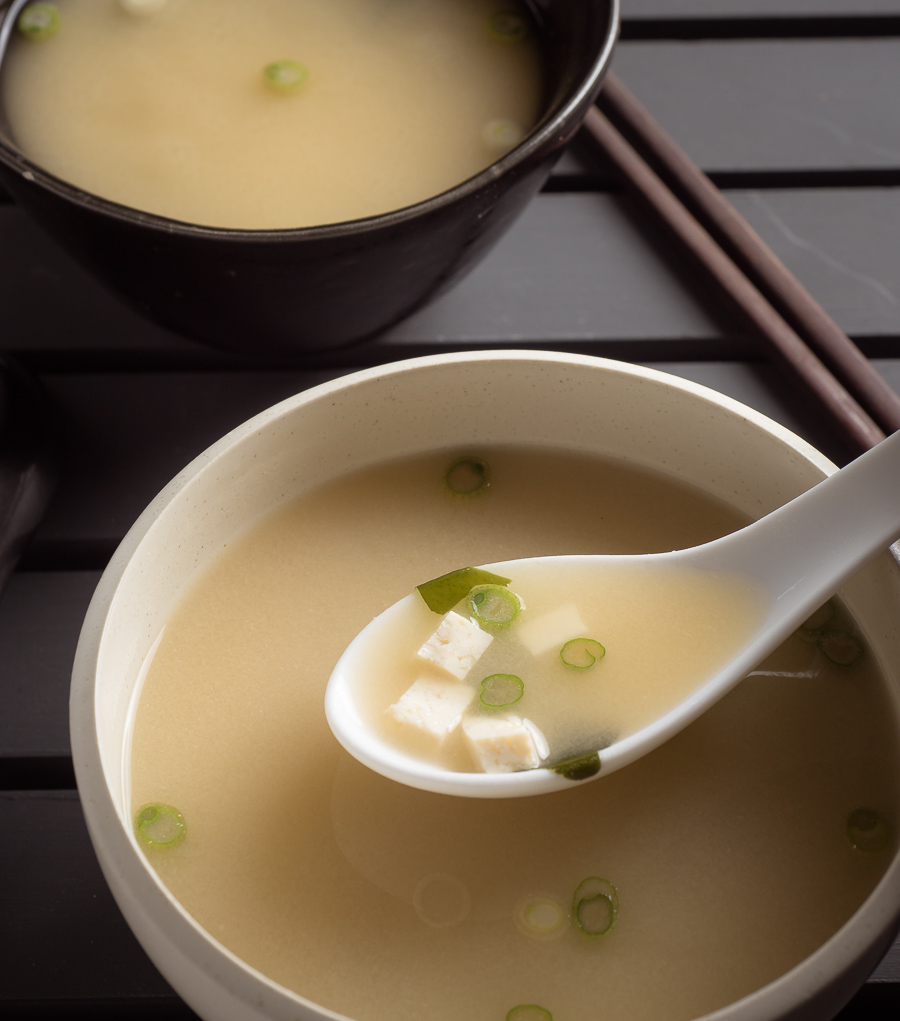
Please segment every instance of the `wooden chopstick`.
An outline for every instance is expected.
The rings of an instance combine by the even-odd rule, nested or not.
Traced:
[[[844,384],[839,381],[708,231],[603,113],[595,107],[590,110],[583,128],[619,174],[627,189],[667,225],[747,318],[773,355],[796,375],[827,410],[859,451],[865,450],[884,438],[885,433]],[[669,166],[663,156],[679,149],[638,105],[614,76],[608,76],[604,90],[611,88],[617,110],[624,107],[641,112],[641,133],[658,144],[650,147],[659,162]],[[866,395],[870,390],[870,375],[897,400],[848,338],[818,309],[820,321],[823,317],[832,327],[832,343],[842,347],[847,344],[858,356],[844,357],[848,363],[863,361],[864,369],[857,364],[856,375]],[[682,153],[678,171],[681,176],[698,176],[707,184],[698,190],[711,190],[735,218],[740,218],[697,167]],[[804,293],[807,305],[816,303],[791,276],[796,289]],[[769,252],[763,242],[754,234],[758,247]],[[720,211],[720,219],[726,224],[732,219]],[[834,340],[834,330],[842,340]],[[893,431],[890,418],[885,422]],[[777,267],[782,265],[771,255]],[[754,233],[745,223],[746,232]]]
[[[628,136],[662,177],[729,254],[753,280],[883,428],[890,433],[900,429],[900,397],[873,368],[869,361],[701,170],[651,116],[616,76],[611,74],[607,78],[599,104],[608,117]]]

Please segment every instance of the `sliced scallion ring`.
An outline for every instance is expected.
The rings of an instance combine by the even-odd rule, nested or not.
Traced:
[[[520,43],[529,36],[529,26],[527,20],[521,15],[513,11],[498,11],[491,14],[488,19],[488,30],[492,38],[503,43]]]
[[[546,897],[532,897],[520,904],[516,918],[519,925],[525,932],[531,935],[541,937],[549,937],[562,934],[565,914],[562,906],[550,898]]]
[[[598,937],[606,935],[615,923],[619,909],[619,902],[616,887],[607,880],[597,877],[588,877],[579,884],[573,897],[572,916],[578,930],[588,937]]]
[[[822,653],[830,662],[843,666],[849,666],[863,655],[864,649],[860,640],[844,630],[828,628],[820,632],[816,642],[817,646]]]
[[[16,27],[21,34],[32,41],[43,41],[55,36],[60,27],[60,17],[57,8],[51,4],[38,3],[29,5],[22,10],[16,22]]]
[[[565,665],[581,670],[588,669],[605,656],[605,647],[594,639],[579,637],[566,642],[560,650],[560,658]]]
[[[520,143],[525,136],[525,132],[520,124],[510,118],[497,118],[486,122],[482,129],[481,137],[486,147],[493,152],[500,153],[506,153]]]
[[[119,0],[119,4],[124,10],[130,14],[141,16],[153,14],[162,9],[166,4],[168,0]]]
[[[506,1021],[553,1021],[552,1014],[544,1008],[535,1004],[524,1004],[513,1007],[506,1015]]]
[[[294,92],[301,86],[308,76],[307,69],[301,64],[292,60],[280,60],[269,64],[263,70],[264,79],[267,85],[275,91],[281,94],[290,94]]]
[[[854,810],[848,817],[846,830],[848,837],[853,847],[864,852],[875,853],[883,850],[889,845],[891,834],[890,827],[884,818],[875,810],[864,808]]]
[[[522,698],[524,691],[524,682],[515,674],[495,673],[484,678],[481,683],[480,703],[487,708],[505,708],[514,704]]]
[[[482,585],[472,588],[468,594],[468,607],[477,624],[491,628],[502,628],[510,625],[520,613],[522,604],[518,596],[506,587],[494,585]]]
[[[479,458],[475,457],[463,457],[453,462],[448,468],[444,476],[444,480],[447,487],[453,494],[464,496],[469,496],[486,490],[490,484],[490,472],[488,464]]]
[[[180,812],[176,809],[164,804],[147,804],[140,808],[135,817],[135,828],[140,839],[152,847],[170,847],[185,838],[186,831],[184,819]]]
[[[445,614],[467,596],[478,585],[507,585],[511,580],[480,568],[466,567],[448,573],[418,586],[417,590],[432,611],[441,614]]]

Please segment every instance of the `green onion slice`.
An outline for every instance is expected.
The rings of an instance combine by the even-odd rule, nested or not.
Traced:
[[[37,3],[27,6],[20,14],[16,23],[19,32],[27,38],[34,41],[41,41],[51,38],[58,32],[60,25],[60,17],[57,8],[50,4]]]
[[[599,753],[595,751],[584,755],[568,759],[550,766],[552,770],[565,778],[574,781],[578,781],[590,778],[600,772],[601,764]]]
[[[484,706],[490,708],[503,708],[513,705],[521,699],[524,692],[524,685],[522,679],[513,674],[497,673],[485,677],[481,683],[480,703]]]
[[[817,609],[801,626],[801,630],[808,633],[815,633],[819,631],[832,620],[836,612],[833,600],[830,599]]]
[[[128,13],[141,16],[153,14],[162,9],[166,4],[168,0],[119,0],[120,6]]]
[[[520,143],[525,136],[525,132],[521,125],[515,121],[507,118],[497,118],[486,122],[482,129],[481,136],[483,143],[492,151],[498,153],[506,153]]]
[[[488,29],[491,37],[504,43],[520,43],[529,36],[529,26],[527,20],[518,13],[511,11],[498,11],[491,14],[488,19]]]
[[[560,651],[560,658],[565,665],[582,670],[588,669],[598,660],[605,656],[605,647],[594,639],[580,637],[570,640],[563,645]]]
[[[308,75],[307,69],[301,64],[292,60],[281,60],[268,64],[263,71],[265,82],[275,91],[282,94],[294,93],[306,79]]]
[[[524,902],[519,909],[519,920],[521,925],[528,933],[540,936],[548,936],[560,932],[565,916],[562,906],[550,898],[538,897]]]
[[[417,586],[417,590],[431,610],[440,614],[445,614],[470,593],[478,585],[507,585],[511,580],[480,568],[467,567],[449,573]]]
[[[891,832],[889,824],[879,813],[871,809],[864,808],[855,810],[848,815],[847,826],[847,835],[853,847],[864,852],[874,853],[884,850],[890,842]]]
[[[142,807],[135,816],[135,825],[138,836],[147,844],[154,847],[170,847],[185,838],[185,823],[180,811],[165,804],[147,804]]]
[[[481,492],[488,488],[490,484],[490,470],[487,462],[475,457],[463,457],[453,462],[446,471],[444,478],[447,488],[456,495],[468,496]]]
[[[535,1004],[518,1005],[509,1010],[506,1016],[506,1021],[553,1021],[552,1014],[544,1008]]]
[[[849,666],[863,655],[863,646],[859,639],[843,630],[830,628],[820,632],[816,645],[822,653],[830,662],[843,666]]]
[[[597,937],[606,935],[615,923],[619,909],[619,902],[615,886],[607,880],[597,877],[589,877],[580,883],[574,894],[572,912],[576,926],[584,934],[590,937]]]
[[[509,626],[519,614],[522,604],[518,596],[508,588],[488,584],[473,587],[468,594],[468,604],[470,612],[479,625],[498,628]]]

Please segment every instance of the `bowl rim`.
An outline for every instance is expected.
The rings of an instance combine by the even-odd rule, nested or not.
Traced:
[[[145,211],[102,197],[68,182],[44,169],[0,133],[0,162],[32,184],[40,186],[56,196],[80,207],[132,225],[176,235],[243,242],[321,240],[364,234],[387,228],[436,212],[484,189],[516,167],[525,164],[544,150],[560,149],[568,140],[569,134],[560,130],[598,90],[609,66],[620,28],[621,0],[604,0],[608,7],[608,19],[602,47],[575,90],[550,117],[546,114],[518,145],[479,173],[442,192],[411,205],[372,216],[305,227],[262,229],[205,226]],[[15,16],[29,0],[7,0],[8,6],[0,2],[0,66],[14,28]]]
[[[161,930],[159,922],[134,893],[135,884],[143,897],[162,898],[180,920],[177,942],[170,930],[165,936],[186,957],[189,946],[205,948],[202,976],[195,968],[195,977],[224,987],[241,1012],[233,1017],[296,1017],[297,1008],[309,1010],[315,1018],[351,1020],[274,981],[238,957],[198,923],[164,885],[125,826],[112,798],[96,737],[96,668],[109,612],[120,581],[157,518],[200,472],[216,469],[216,459],[268,424],[310,402],[370,381],[448,364],[519,361],[603,369],[638,379],[665,384],[740,417],[778,441],[822,472],[823,476],[837,470],[835,465],[806,441],[772,419],[734,399],[695,382],[653,368],[593,356],[554,352],[505,349],[433,355],[403,360],[341,376],[283,400],[236,427],[191,461],[148,505],[121,542],[101,578],[88,609],[78,643],[73,668],[70,701],[70,727],[73,761],[85,818],[101,867],[127,920],[138,917],[146,929]],[[801,1008],[836,988],[829,1002],[841,1005],[859,988],[848,976],[874,967],[889,945],[890,935],[900,924],[900,857],[897,852],[873,890],[842,927],[792,969],[736,1001],[703,1016],[696,1021],[763,1021],[774,1016],[812,1017]],[[228,964],[217,965],[209,959],[210,947]],[[133,871],[137,865],[137,878],[123,879],[123,869]],[[261,1014],[264,993],[270,1014]],[[104,826],[114,825],[114,833],[103,835]],[[181,988],[177,992],[198,1010]],[[145,946],[152,959],[159,965],[159,959]],[[873,943],[873,932],[882,937]]]

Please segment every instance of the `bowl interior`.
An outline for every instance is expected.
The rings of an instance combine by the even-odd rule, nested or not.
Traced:
[[[183,471],[146,510],[122,544],[99,586],[79,644],[72,689],[72,742],[78,780],[92,838],[120,904],[140,885],[159,888],[154,926],[172,930],[194,924],[196,945],[216,946],[166,895],[133,840],[128,799],[128,763],[130,726],[145,663],[174,605],[204,566],[230,541],[271,509],[328,480],[381,461],[427,451],[475,445],[487,434],[495,444],[520,444],[610,455],[677,478],[723,499],[751,516],[760,516],[809,487],[835,468],[821,455],[780,426],[722,396],[661,373],[599,359],[511,352],[430,357],[364,372],[320,386],[268,410],[222,439]],[[864,628],[890,685],[895,715],[900,720],[900,570],[886,553],[858,574],[841,594]],[[879,908],[873,897],[862,911],[892,912],[900,898],[897,860],[883,881],[894,889]],[[221,967],[240,971],[249,988],[272,984],[222,952]],[[141,938],[141,908],[123,909]],[[866,937],[860,934],[852,945],[855,956],[863,954]],[[190,1003],[191,992],[175,984]],[[898,761],[884,767],[900,770]]]
[[[564,127],[566,141],[577,126],[583,107],[597,91],[609,61],[618,30],[620,0],[524,0],[541,28],[545,75],[542,112],[522,143],[484,170],[444,194],[453,196],[482,187],[505,169],[529,158],[536,149],[545,149],[549,144],[555,151],[561,145],[559,128]],[[31,0],[9,0],[0,4],[0,158],[40,175],[41,182],[77,201],[88,203],[92,208],[128,217],[129,208],[88,193],[44,170],[18,145],[3,98],[3,57],[14,36],[16,17]],[[141,222],[181,223],[141,211],[136,214]],[[215,228],[215,234],[280,233],[285,231],[252,231]],[[292,229],[291,233],[333,231],[333,223],[317,227]],[[389,213],[361,219],[360,224],[393,216]],[[434,203],[433,197],[408,208],[412,210]]]

